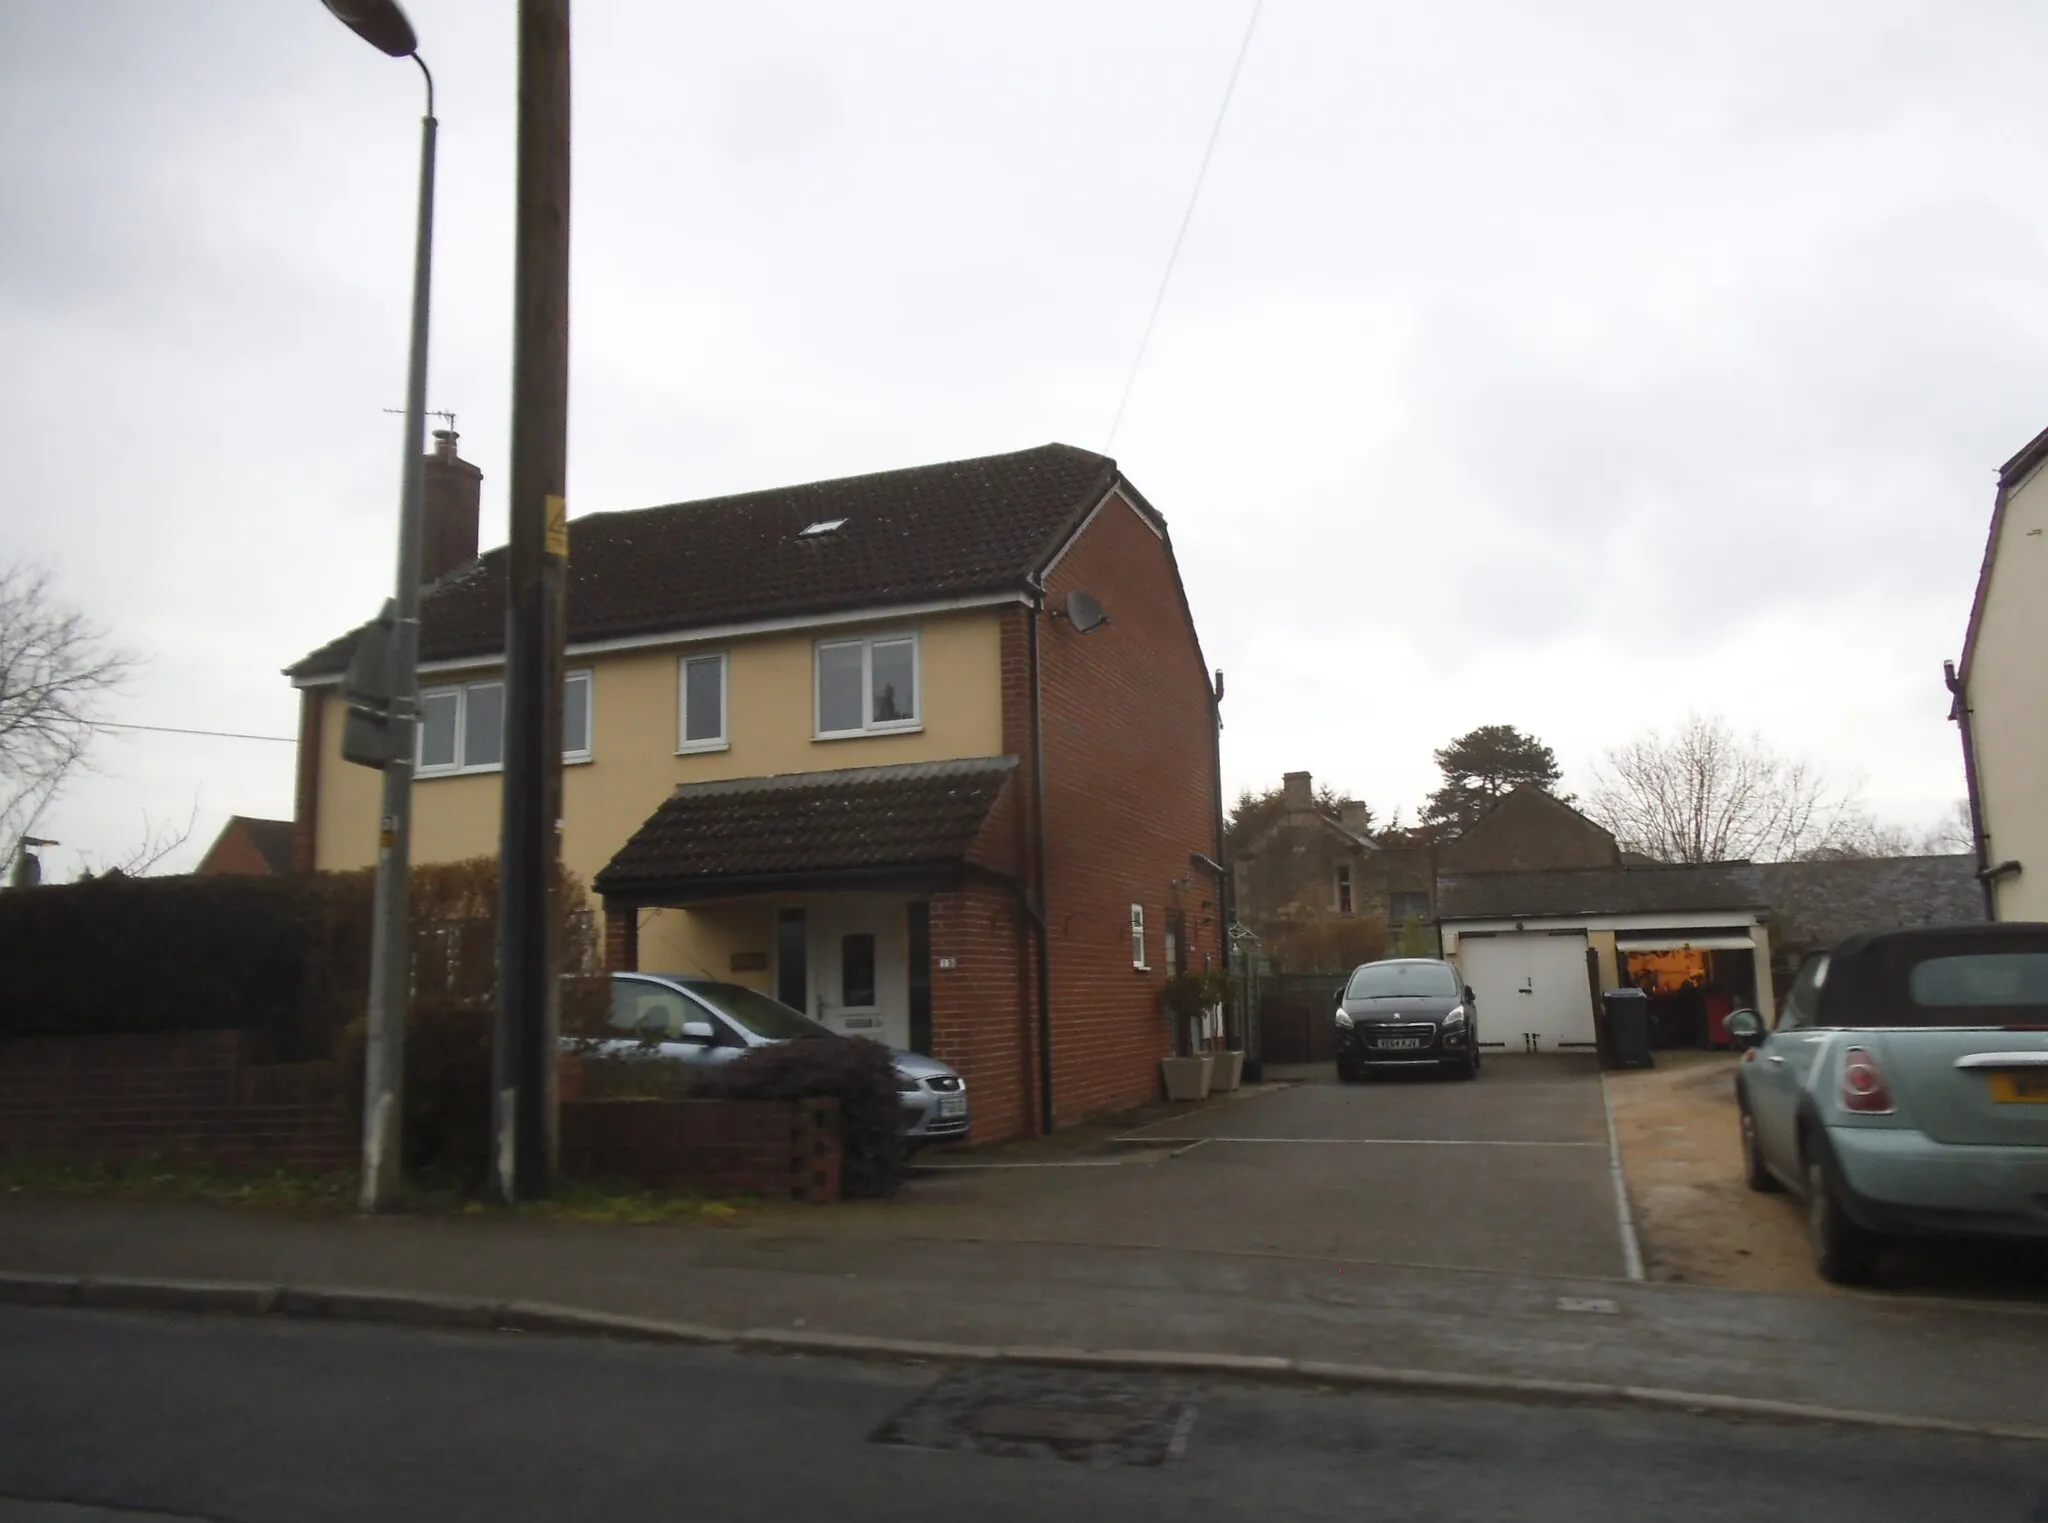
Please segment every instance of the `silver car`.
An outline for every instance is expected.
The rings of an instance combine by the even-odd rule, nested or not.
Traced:
[[[1813,1254],[1821,1276],[1842,1284],[1868,1281],[1885,1238],[1896,1235],[1965,1235],[2048,1240],[2048,925],[2007,923],[1859,935],[1806,962],[1782,1003],[1774,1030],[1751,1010],[1729,1017],[1729,1031],[1746,1053],[1736,1079],[1747,1183],[1759,1192],[1788,1187],[1804,1199]]]
[[[696,1068],[714,1068],[754,1048],[788,1040],[847,1040],[799,1011],[742,985],[688,975],[631,973],[611,975],[610,1035],[597,1043],[596,1052],[606,1056],[674,1060]],[[903,1117],[902,1136],[910,1147],[965,1141],[971,1131],[968,1098],[963,1078],[946,1063],[914,1052],[893,1050]]]

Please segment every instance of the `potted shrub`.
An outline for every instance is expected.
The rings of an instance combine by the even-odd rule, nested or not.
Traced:
[[[1237,1089],[1242,1079],[1244,1055],[1241,1047],[1231,1045],[1231,1035],[1227,1021],[1222,1046],[1211,1052],[1211,1089],[1217,1092],[1227,1092]],[[1211,969],[1198,974],[1206,983],[1207,1008],[1227,1005],[1238,997],[1240,986],[1238,979],[1227,970]]]
[[[1160,997],[1174,1019],[1176,1055],[1161,1058],[1161,1071],[1168,1101],[1199,1100],[1208,1096],[1211,1078],[1212,1054],[1197,1050],[1196,1025],[1209,1007],[1207,974],[1198,970],[1174,974],[1166,980]]]

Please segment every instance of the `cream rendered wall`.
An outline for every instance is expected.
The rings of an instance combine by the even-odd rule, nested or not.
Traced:
[[[2003,526],[1995,552],[1967,685],[1991,864],[2020,860],[2024,871],[1995,883],[1998,920],[2048,920],[2048,470],[2038,469],[2007,494]]]
[[[593,670],[593,760],[564,767],[564,863],[587,884],[673,789],[681,783],[997,755],[1002,748],[1001,629],[995,610],[832,629],[823,637],[802,631],[570,659],[569,668]],[[916,731],[829,741],[814,740],[813,649],[816,639],[907,629],[919,630],[923,727]],[[353,869],[374,863],[381,775],[340,759],[343,708],[337,693],[329,693],[323,714],[316,836],[317,865],[322,869]],[[719,912],[669,910],[643,916],[641,966],[651,969],[727,973],[728,950],[773,950],[773,906],[763,903]],[[500,773],[418,779],[414,793],[414,861],[425,863],[496,854],[499,834]],[[728,749],[677,756],[680,660],[714,651],[728,654]],[[459,673],[430,673],[425,684],[490,677],[498,668],[486,665]],[[754,974],[742,980],[766,989],[772,974]]]

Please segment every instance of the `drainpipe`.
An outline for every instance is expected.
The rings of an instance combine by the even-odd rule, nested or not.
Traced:
[[[1223,673],[1218,669],[1210,692],[1212,716],[1212,769],[1216,863],[1218,867],[1217,897],[1222,967],[1226,973],[1230,971],[1233,946],[1231,932],[1234,921],[1234,876],[1227,845],[1220,762],[1221,703],[1223,692]],[[1241,1028],[1239,1038],[1254,1077],[1260,1076],[1263,1052],[1256,1021],[1249,1008],[1246,995],[1241,990],[1239,1001]]]
[[[1953,699],[1951,716],[1958,725],[1963,751],[1967,800],[1970,813],[1974,852],[1987,921],[1996,921],[1997,913],[1994,873],[1989,860],[1989,837],[1985,821],[1974,748],[1974,738],[1967,695],[1953,661],[1944,661],[1945,684]]]
[[[1037,903],[1036,925],[1040,1115],[1042,1133],[1049,1136],[1054,1130],[1052,1031],[1050,991],[1049,910],[1047,895],[1044,753],[1040,627],[1044,609],[1045,589],[1042,582],[1033,581],[1029,643],[1031,686],[1034,806],[1033,811],[1034,878]]]

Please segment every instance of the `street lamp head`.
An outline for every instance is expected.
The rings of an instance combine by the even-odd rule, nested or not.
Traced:
[[[417,39],[411,24],[396,0],[322,0],[330,12],[359,36],[388,55],[397,58],[414,55],[417,50]]]

